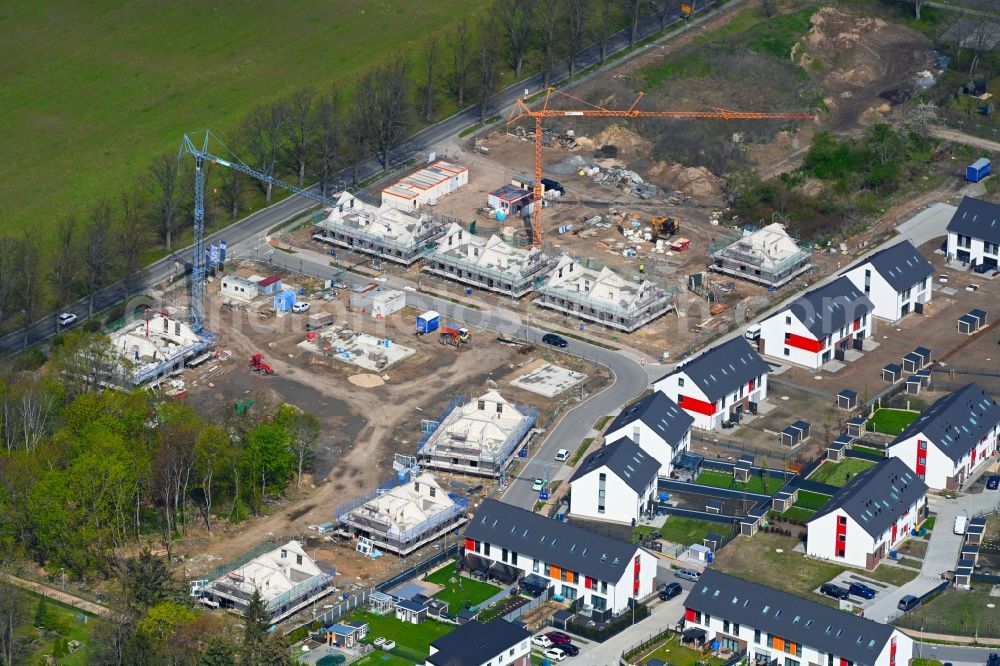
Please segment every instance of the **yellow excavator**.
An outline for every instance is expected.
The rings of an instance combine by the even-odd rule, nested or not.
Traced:
[[[654,239],[659,238],[668,239],[680,232],[680,223],[675,218],[669,217],[652,217],[651,226]]]

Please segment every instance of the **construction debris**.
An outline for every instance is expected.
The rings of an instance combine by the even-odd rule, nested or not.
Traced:
[[[613,186],[642,199],[648,199],[658,195],[659,188],[646,183],[639,175],[632,171],[618,167],[613,167],[603,171],[598,171],[592,174],[592,179],[596,184]]]

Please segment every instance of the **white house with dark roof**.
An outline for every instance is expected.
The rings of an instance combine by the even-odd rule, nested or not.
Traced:
[[[690,449],[691,429],[695,419],[680,407],[662,391],[654,391],[653,393],[627,407],[614,419],[605,432],[605,442],[613,442],[626,436],[660,463],[659,476],[669,477],[673,467],[672,462],[680,453]]]
[[[890,625],[880,623],[769,587],[710,569],[706,569],[685,600],[684,636],[703,638],[705,642],[719,641],[722,647],[738,652],[746,651],[748,663],[762,663],[774,666],[907,666],[913,657],[913,640]]]
[[[492,499],[486,499],[480,504],[465,531],[464,566],[478,570],[509,569],[521,574],[533,574],[548,581],[548,587],[569,600],[582,599],[582,603],[598,610],[624,611],[632,599],[641,599],[653,593],[658,561],[654,555],[634,545],[585,530],[579,527]]]
[[[876,567],[925,517],[927,502],[927,486],[905,463],[895,458],[889,458],[859,473],[847,482],[808,522],[807,551],[808,555],[868,569]]]
[[[621,438],[587,456],[571,478],[570,515],[574,517],[631,524],[637,524],[640,518],[654,509],[660,463],[630,439]]]
[[[909,426],[888,446],[887,455],[901,460],[933,489],[958,489],[976,468],[996,453],[998,434],[1000,430],[1000,406],[978,384],[970,383],[937,401]]]
[[[947,226],[946,254],[949,259],[969,264],[974,266],[984,264],[996,270],[1000,256],[1000,205],[966,196],[961,202]]]
[[[924,304],[929,303],[932,297],[931,276],[934,268],[908,239],[897,244],[874,253],[862,262],[842,273],[873,302],[873,316],[894,322],[915,311],[921,311]]]
[[[530,633],[522,625],[498,618],[486,623],[473,619],[430,643],[429,648],[430,654],[424,666],[530,666],[531,660]]]
[[[760,323],[760,353],[815,370],[831,360],[846,360],[846,352],[852,350],[861,351],[863,339],[871,336],[873,328],[872,316],[874,309],[872,301],[844,276],[808,292],[775,314]]]
[[[704,430],[713,430],[727,420],[738,419],[743,412],[753,412],[758,404],[767,398],[767,378],[770,367],[750,346],[744,338],[737,337],[709,349],[698,356],[681,363],[671,372],[653,383],[654,389],[664,393],[693,418],[693,425]]]

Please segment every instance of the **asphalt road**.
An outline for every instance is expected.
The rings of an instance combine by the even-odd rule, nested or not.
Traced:
[[[206,238],[206,246],[224,239],[232,252],[239,245],[260,236],[284,221],[301,213],[314,205],[311,200],[293,196],[253,214]],[[402,143],[394,152],[397,160],[402,161],[433,150],[436,146],[477,122],[480,117],[475,106],[468,108],[417,133]],[[137,276],[133,292],[140,293],[186,270],[191,260],[191,247],[187,247],[150,266]],[[497,93],[490,101],[486,116],[506,112],[526,90],[537,91],[542,87],[541,75],[534,75]],[[56,332],[55,312],[41,319],[29,327],[27,341],[29,345],[44,340]],[[118,283],[105,288],[94,298],[94,311],[99,312],[123,301],[122,285]],[[21,351],[24,341],[23,330],[0,337],[0,358]],[[594,45],[582,51],[577,60],[577,72],[599,62],[599,48]],[[654,17],[648,17],[639,23],[637,41],[660,32],[660,22]],[[608,41],[608,54],[612,55],[628,48],[627,31],[620,31]],[[78,324],[87,318],[90,308],[86,298],[62,309],[78,316]],[[372,158],[358,169],[359,179],[364,180],[378,173],[381,166]],[[563,82],[569,73],[561,64],[550,79],[552,84]],[[722,7],[723,12],[741,4],[741,0],[734,0]],[[337,177],[350,181],[350,170],[345,170]],[[703,15],[689,20],[695,25],[707,18]],[[675,15],[670,18],[669,26],[683,19]],[[696,1],[698,14],[705,8]]]

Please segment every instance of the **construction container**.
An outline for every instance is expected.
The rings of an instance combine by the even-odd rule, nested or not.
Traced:
[[[275,294],[273,304],[274,310],[278,312],[289,312],[296,301],[295,292],[292,290],[286,290]]]
[[[380,287],[366,291],[352,294],[349,300],[352,308],[363,311],[367,315],[377,319],[382,319],[401,310],[405,307],[405,293],[401,291]]]
[[[306,326],[307,330],[315,330],[332,324],[334,320],[333,313],[328,313],[317,312],[309,315]]]
[[[991,173],[991,161],[986,158],[981,158],[966,168],[966,180],[973,183],[978,182]]]
[[[416,334],[421,335],[432,332],[438,328],[440,324],[440,315],[435,311],[427,311],[416,318]]]

